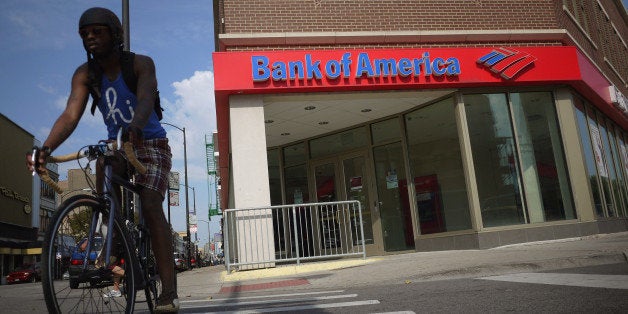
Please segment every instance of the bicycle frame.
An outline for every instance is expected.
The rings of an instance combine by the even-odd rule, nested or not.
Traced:
[[[121,209],[127,209],[126,213],[126,217],[123,217],[126,224],[130,221],[134,221],[133,213],[137,209],[140,220],[140,225],[143,225],[143,220],[141,202],[139,199],[137,206],[132,206],[129,198],[124,195],[130,192],[134,195],[139,195],[139,187],[114,173],[111,163],[110,156],[105,156],[103,171],[103,197],[109,210],[109,215],[107,223],[107,232],[105,240],[105,261],[109,262],[111,258],[111,254],[113,239],[113,233],[108,230],[114,230],[113,227],[116,215],[123,214]],[[95,212],[92,218],[91,225],[87,241],[87,253],[84,260],[83,269],[87,268],[87,259],[90,253],[91,243],[100,224],[99,222],[102,218]],[[125,203],[122,207],[122,200],[118,202],[114,188],[114,183],[123,188],[121,195]]]

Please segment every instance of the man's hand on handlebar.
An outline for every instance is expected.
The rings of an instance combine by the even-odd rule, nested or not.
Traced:
[[[46,172],[46,168],[47,158],[51,155],[51,151],[49,147],[44,146],[43,148],[35,147],[34,146],[33,150],[26,153],[26,164],[29,171],[34,172],[41,174]],[[32,156],[36,155],[35,160]]]
[[[143,131],[139,128],[133,125],[129,125],[126,129],[123,135],[123,141],[132,143],[134,147],[142,146],[141,145],[141,144],[143,140]]]

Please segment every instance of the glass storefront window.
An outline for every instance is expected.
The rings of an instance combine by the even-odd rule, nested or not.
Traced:
[[[601,183],[602,198],[601,198],[604,217],[612,217],[614,211],[613,207],[609,176],[609,168],[608,170],[604,154],[605,153],[603,133],[605,133],[605,128],[601,128],[598,122],[595,111],[591,108],[587,108],[587,115],[594,153],[599,180]]]
[[[621,130],[618,130],[617,136],[618,140],[618,146],[619,151],[618,156],[620,161],[619,166],[624,176],[624,180],[622,185],[623,187],[623,193],[625,201],[625,205],[622,213],[623,217],[628,217],[628,153],[625,140],[625,136]]]
[[[283,152],[284,164],[286,166],[291,166],[306,163],[307,159],[305,148],[305,144],[304,142],[289,146],[283,148]]]
[[[605,118],[601,117],[601,113],[598,113],[599,121],[599,126],[602,143],[605,166],[608,172],[608,176],[603,178],[607,183],[609,192],[606,195],[606,199],[608,206],[608,213],[609,217],[617,217],[617,209],[620,208],[616,194],[617,176],[613,162],[614,155],[611,152],[610,142],[611,140],[611,136],[608,131]]]
[[[373,145],[377,145],[394,140],[398,140],[401,135],[401,131],[399,121],[400,120],[396,118],[383,121],[372,124],[371,127],[372,139]]]
[[[349,151],[356,148],[365,147],[368,143],[367,127],[361,127],[353,129],[311,140],[310,143],[310,154],[312,159],[329,156],[342,152]]]
[[[587,174],[592,192],[596,215],[599,217],[604,217],[604,209],[601,198],[601,194],[596,167],[596,158],[592,146],[591,136],[590,135],[586,113],[584,105],[579,98],[574,98],[576,109],[576,115],[580,136],[582,143]]]
[[[467,118],[480,203],[482,219],[484,227],[522,224],[526,222],[520,185],[520,179],[514,138],[506,94],[471,94],[464,95],[465,109]]]
[[[282,203],[281,183],[280,170],[280,162],[279,158],[280,156],[279,149],[273,149],[268,151],[267,152],[268,166],[270,191],[271,205],[281,205]]]
[[[455,116],[455,106],[453,98],[448,98],[405,115],[405,119],[410,165],[410,171],[415,189],[415,200],[418,212],[420,234],[428,234],[451,231],[471,229],[471,221],[459,140]],[[403,191],[402,196],[408,192]]]
[[[309,196],[307,170],[305,165],[298,165],[300,166],[287,167],[284,169],[285,181],[285,186],[286,204],[298,204],[307,203],[310,201]]]
[[[619,153],[617,146],[618,139],[613,126],[612,122],[609,121],[608,133],[611,152],[612,158],[612,165],[614,169],[615,176],[615,180],[613,182],[613,190],[615,198],[615,202],[618,216],[624,216],[623,212],[627,205],[625,197],[625,181],[622,169],[621,162],[621,156]]]
[[[530,92],[526,93],[510,93],[521,166],[521,176],[523,183],[527,212],[530,223],[558,220],[571,219],[575,218],[575,214],[565,161],[553,98],[551,92]]]

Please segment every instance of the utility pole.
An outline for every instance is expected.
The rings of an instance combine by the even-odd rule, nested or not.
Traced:
[[[126,51],[130,51],[130,26],[129,5],[129,1],[127,0],[122,0],[122,17],[124,44],[123,50]]]

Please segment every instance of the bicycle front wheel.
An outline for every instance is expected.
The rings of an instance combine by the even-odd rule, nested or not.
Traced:
[[[57,210],[47,230],[42,251],[42,285],[47,307],[50,313],[133,313],[136,293],[134,277],[134,267],[126,267],[126,265],[134,265],[137,261],[134,246],[125,226],[116,218],[113,225],[113,239],[111,255],[115,257],[115,266],[119,267],[114,271],[113,263],[101,263],[100,254],[105,257],[106,222],[109,210],[99,198],[86,195],[77,195],[64,202]],[[78,244],[89,238],[92,247],[88,250]],[[121,277],[113,274],[120,273],[120,268],[124,273]],[[120,292],[111,292],[118,286]]]

